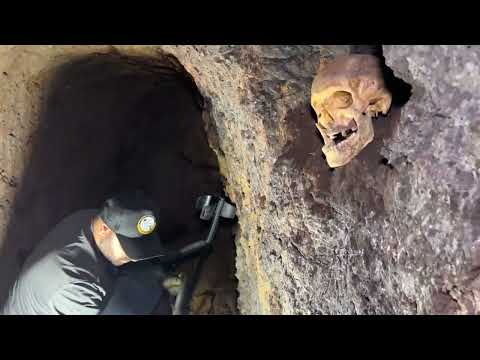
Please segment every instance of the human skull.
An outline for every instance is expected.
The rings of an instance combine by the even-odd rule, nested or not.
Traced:
[[[313,83],[311,91],[311,104],[317,115],[317,127],[323,137],[325,144],[322,150],[330,167],[339,167],[348,163],[368,144],[373,140],[374,135],[372,121],[372,117],[376,117],[380,112],[386,114],[390,108],[392,96],[385,86],[379,61],[380,60],[372,55],[341,55],[334,59],[322,59]]]

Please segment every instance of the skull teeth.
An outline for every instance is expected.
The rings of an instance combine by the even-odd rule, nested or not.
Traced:
[[[333,141],[335,145],[341,142],[346,140],[358,131],[357,130],[355,126],[354,128],[343,130],[339,132],[328,134],[329,138]]]

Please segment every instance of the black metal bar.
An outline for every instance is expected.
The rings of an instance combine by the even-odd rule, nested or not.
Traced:
[[[206,243],[211,244],[215,236],[215,235],[218,225],[221,213],[225,200],[221,197],[216,206],[216,208],[214,218],[212,222],[208,236],[207,235]]]
[[[203,253],[199,258],[196,264],[193,272],[191,276],[186,278],[184,286],[177,297],[173,311],[173,315],[184,315],[189,314],[190,310],[190,303],[199,277],[204,264],[210,253]],[[217,203],[215,213],[206,241],[207,244],[211,244],[215,236],[216,231],[218,227],[220,216],[225,201],[222,197]]]
[[[149,261],[152,265],[159,264],[170,264],[179,262],[197,255],[211,245],[205,241],[202,240],[185,246],[178,250],[169,250],[162,254],[143,259],[138,261],[138,263]]]
[[[203,255],[198,259],[194,270],[192,274],[184,280],[185,284],[184,286],[178,295],[174,305],[173,315],[188,315],[190,312],[191,300],[197,283],[201,273],[201,271],[208,257],[208,253],[207,255]]]

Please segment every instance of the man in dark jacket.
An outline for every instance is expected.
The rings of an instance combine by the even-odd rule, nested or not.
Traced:
[[[162,279],[178,287],[179,283],[165,277],[161,279],[151,271],[122,274],[121,267],[126,264],[154,258],[167,263],[195,254],[205,249],[205,242],[198,242],[176,252],[169,251],[162,245],[157,230],[157,219],[152,202],[142,193],[138,191],[119,195],[106,201],[101,210],[84,210],[78,211],[61,221],[34,250],[24,265],[2,310],[2,314],[77,314],[81,315],[114,314],[149,314],[154,310],[160,300],[165,298],[165,290],[161,283]]]

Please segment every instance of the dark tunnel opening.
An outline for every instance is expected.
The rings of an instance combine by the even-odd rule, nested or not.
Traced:
[[[215,154],[208,144],[202,117],[202,99],[194,82],[179,63],[167,56],[157,59],[128,57],[117,54],[95,54],[62,65],[57,69],[48,87],[33,145],[33,150],[20,187],[16,195],[12,219],[9,226],[3,255],[2,274],[1,305],[21,265],[30,252],[55,224],[70,213],[83,208],[98,208],[105,199],[118,191],[135,188],[145,190],[158,205],[159,224],[172,237],[164,240],[177,247],[204,238],[209,227],[199,219],[194,207],[196,197],[203,194],[223,194],[223,184]],[[236,282],[234,272],[235,251],[231,226],[220,227],[214,246],[214,252],[210,255],[196,293],[194,313],[236,314]],[[180,239],[175,236],[177,227],[184,229],[187,235]],[[185,264],[184,271],[189,271],[189,265]]]

